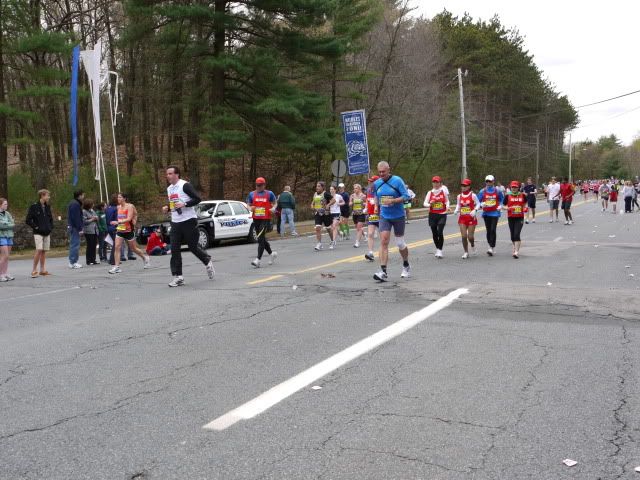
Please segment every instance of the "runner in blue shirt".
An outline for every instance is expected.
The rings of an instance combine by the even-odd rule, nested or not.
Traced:
[[[408,247],[404,241],[405,225],[405,214],[404,203],[410,199],[403,179],[397,176],[391,175],[389,163],[383,161],[378,164],[378,173],[380,177],[375,183],[373,187],[376,195],[377,211],[380,215],[379,226],[381,244],[379,257],[382,270],[374,274],[374,279],[383,282],[387,281],[387,273],[388,251],[392,228],[396,238],[396,243],[403,260],[402,278],[410,278],[410,265],[408,261]]]
[[[494,186],[495,179],[493,175],[487,175],[485,179],[486,187],[481,190],[477,196],[483,210],[482,216],[485,223],[487,241],[489,245],[487,252],[489,256],[494,256],[497,237],[497,226],[501,213],[501,206],[504,200],[504,194]]]

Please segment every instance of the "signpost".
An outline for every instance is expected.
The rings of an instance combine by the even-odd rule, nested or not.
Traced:
[[[364,110],[358,110],[341,113],[342,124],[347,155],[348,175],[368,175],[370,171],[369,153],[366,129],[366,119]]]

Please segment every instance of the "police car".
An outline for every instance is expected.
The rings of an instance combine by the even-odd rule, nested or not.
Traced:
[[[195,209],[198,216],[199,246],[204,249],[212,246],[222,240],[237,239],[244,239],[248,242],[256,242],[257,238],[253,223],[252,216],[248,207],[244,202],[225,200],[208,200],[200,203]],[[165,242],[170,244],[170,221],[141,226],[138,232],[138,243],[146,244],[148,238],[155,229],[160,228]]]

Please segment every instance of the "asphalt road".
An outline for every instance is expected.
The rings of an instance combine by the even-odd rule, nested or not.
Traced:
[[[414,221],[408,226],[413,278],[401,281],[399,255],[393,253],[388,284],[378,284],[371,278],[376,268],[346,241],[333,251],[314,252],[311,237],[273,242],[280,255],[275,265],[252,269],[256,245],[234,245],[211,250],[218,273],[211,282],[193,256],[184,252],[186,287],[169,289],[168,257],[154,259],[152,270],[142,270],[142,261],[126,262],[121,275],[109,276],[105,265],[69,271],[63,258],[50,260],[51,278],[29,279],[30,261],[14,261],[10,267],[17,280],[0,288],[0,479],[589,479],[640,478],[633,468],[640,466],[640,299],[640,215],[604,215],[594,203],[574,207],[575,225],[548,224],[548,216],[540,216],[538,223],[525,226],[520,260],[511,259],[507,226],[499,227],[497,257],[486,257],[484,232],[478,232],[479,255],[463,261],[454,217],[449,218],[444,260],[435,260],[426,221]],[[367,350],[343,366],[329,358],[425,307],[440,308],[442,297],[457,291],[460,297],[438,311],[407,317],[418,321],[410,329]],[[255,398],[263,409],[219,430],[202,428]],[[316,378],[306,371],[302,389],[278,387],[266,398],[259,395],[326,360],[333,366]],[[579,462],[574,467],[563,465],[565,458]]]

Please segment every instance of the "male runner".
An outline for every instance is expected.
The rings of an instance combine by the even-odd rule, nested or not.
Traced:
[[[607,180],[602,180],[599,189],[599,194],[602,200],[602,212],[605,212],[608,208],[610,189],[610,185],[609,187]]]
[[[197,216],[194,207],[202,201],[191,184],[180,178],[180,169],[176,166],[169,166],[166,170],[166,177],[169,184],[167,191],[169,205],[163,207],[163,213],[171,212],[171,230],[170,234],[171,250],[170,268],[174,279],[169,283],[169,287],[178,287],[184,285],[182,267],[181,244],[186,243],[191,253],[195,255],[205,266],[209,279],[213,280],[215,273],[212,258],[198,246],[198,240],[199,234],[197,226]]]
[[[535,223],[536,198],[537,192],[537,188],[533,181],[532,177],[528,177],[526,183],[523,188],[523,192],[525,193],[527,200],[528,208],[527,217],[524,223],[528,224],[531,215],[531,223]]]
[[[559,222],[559,207],[561,195],[560,190],[560,184],[556,181],[556,177],[551,177],[550,182],[547,187],[548,198],[550,209],[550,218],[549,223],[553,223],[553,214],[555,210],[556,222]]]
[[[346,191],[344,182],[338,185],[338,194],[343,198],[344,204],[340,206],[340,224],[339,231],[340,229],[341,238],[345,240],[349,240],[350,238],[349,215],[350,217],[350,194]]]
[[[332,243],[334,240],[331,228],[332,224],[332,219],[329,208],[333,201],[330,193],[325,190],[325,182],[319,181],[316,185],[316,192],[313,197],[311,208],[314,213],[315,228],[317,243],[314,248],[317,252],[323,249],[322,242],[322,231],[323,225],[327,230]]]
[[[403,260],[402,278],[410,278],[410,265],[408,261],[409,250],[404,240],[405,226],[406,219],[404,209],[404,202],[410,198],[401,177],[391,175],[390,165],[383,161],[378,164],[378,173],[380,177],[374,184],[378,212],[380,216],[379,225],[381,244],[379,257],[381,268],[373,277],[380,282],[384,282],[388,280],[387,268],[389,243],[392,228],[396,237],[396,244]]]
[[[575,189],[574,185],[570,183],[567,177],[564,177],[562,182],[560,186],[560,193],[562,201],[562,208],[564,213],[565,219],[565,225],[573,225],[573,220],[572,215],[570,211],[573,198],[575,193]]]
[[[246,204],[248,204],[252,213],[254,229],[257,235],[258,241],[258,254],[256,259],[250,263],[258,269],[261,265],[261,260],[265,250],[270,256],[268,264],[272,265],[277,256],[277,252],[272,251],[270,244],[267,239],[266,236],[271,226],[271,219],[277,200],[275,194],[271,191],[265,189],[266,185],[266,180],[262,177],[258,177],[255,182],[256,190],[249,193]]]

